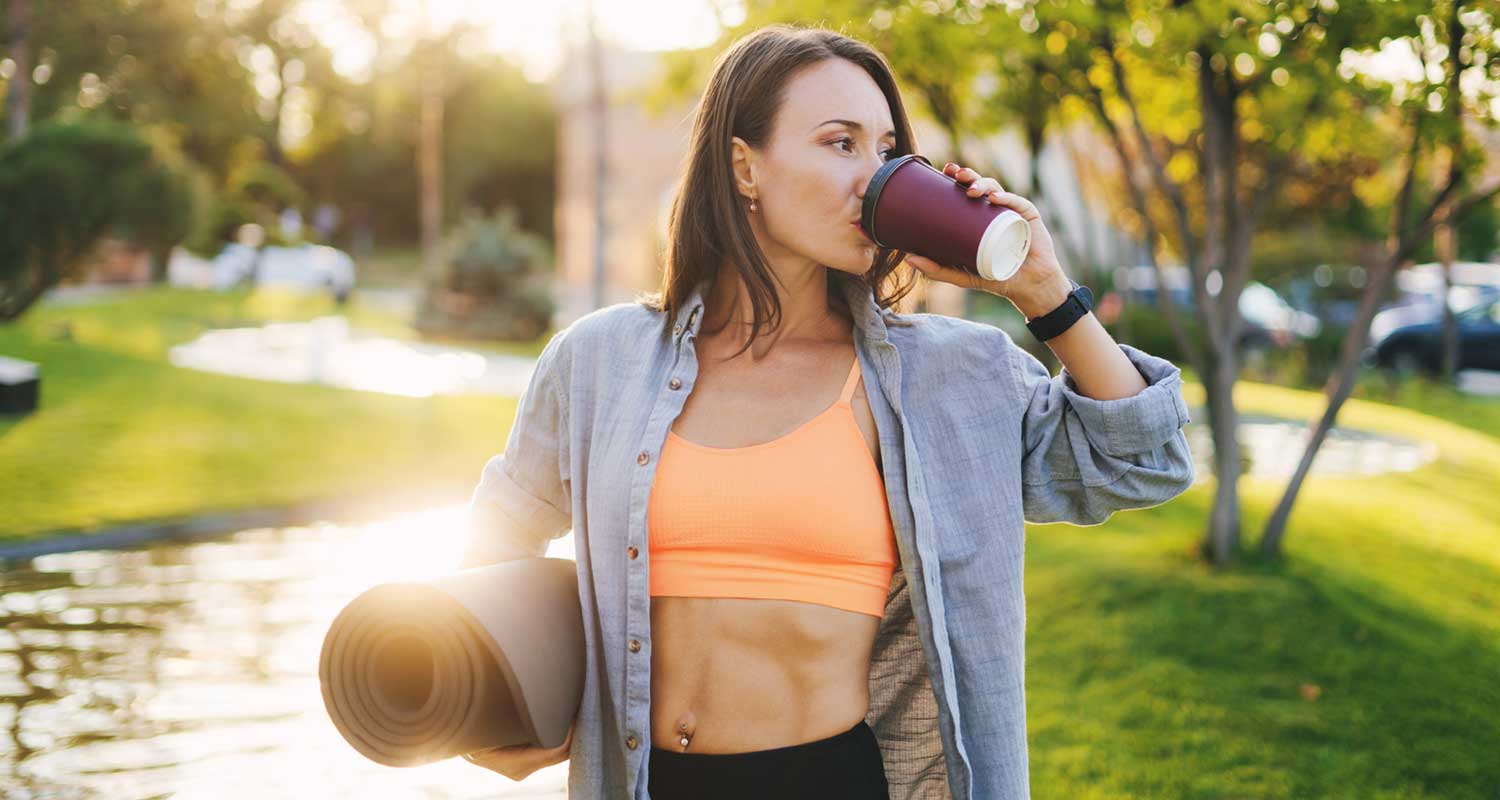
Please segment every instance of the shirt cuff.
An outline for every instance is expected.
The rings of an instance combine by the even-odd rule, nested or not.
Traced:
[[[1148,385],[1134,396],[1107,400],[1094,399],[1080,393],[1072,376],[1064,366],[1059,375],[1066,400],[1076,413],[1097,448],[1109,455],[1119,457],[1151,451],[1164,445],[1191,419],[1181,391],[1180,369],[1165,359],[1148,354],[1130,345],[1118,344]]]

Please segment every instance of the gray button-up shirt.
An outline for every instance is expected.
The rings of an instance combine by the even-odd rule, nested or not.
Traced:
[[[1175,365],[1120,344],[1149,385],[1132,397],[1101,401],[1081,395],[1065,368],[1057,377],[995,326],[936,314],[898,314],[880,308],[869,288],[835,273],[833,285],[847,297],[855,318],[854,343],[878,434],[887,499],[900,557],[872,653],[868,720],[879,742],[893,798],[1011,800],[1030,797],[1024,687],[1025,602],[1023,580],[1024,522],[1101,523],[1117,510],[1159,505],[1189,488],[1195,472],[1182,428],[1189,419]],[[638,302],[616,304],[585,315],[554,336],[543,350],[502,453],[487,461],[471,500],[469,565],[544,554],[550,540],[573,530],[587,657],[584,691],[570,752],[569,797],[648,799],[651,639],[647,507],[666,434],[694,387],[699,368],[694,344],[708,284],[702,283],[673,319]]]

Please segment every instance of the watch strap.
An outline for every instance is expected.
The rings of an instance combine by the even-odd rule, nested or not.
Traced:
[[[1045,341],[1055,337],[1066,331],[1079,319],[1092,310],[1092,294],[1088,287],[1074,283],[1074,289],[1056,309],[1027,321],[1026,326],[1039,340]]]

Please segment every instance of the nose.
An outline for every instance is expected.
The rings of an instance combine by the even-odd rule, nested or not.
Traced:
[[[856,178],[858,184],[855,192],[856,196],[862,200],[870,183],[875,173],[883,163],[877,153],[870,161],[864,163],[865,168],[860,170]]]

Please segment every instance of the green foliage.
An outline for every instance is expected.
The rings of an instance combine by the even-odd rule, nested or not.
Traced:
[[[1155,305],[1137,301],[1122,307],[1118,318],[1107,327],[1118,340],[1132,345],[1144,351],[1180,364],[1186,364],[1186,356],[1162,313]],[[1178,309],[1178,315],[1191,339],[1203,341],[1200,328],[1192,314],[1186,309]]]
[[[69,274],[81,256],[103,236],[115,236],[160,253],[188,236],[200,223],[207,187],[205,178],[159,138],[153,139],[139,128],[99,119],[87,119],[74,123],[46,121],[34,126],[26,137],[9,143],[0,152],[0,207],[7,211],[0,219],[0,321],[18,316],[43,292]]]
[[[549,289],[550,275],[542,270],[553,262],[551,248],[545,238],[520,228],[518,210],[506,205],[488,217],[471,209],[450,237],[448,269],[441,286],[429,287],[417,320],[418,327],[426,331],[477,338],[532,339],[546,329],[556,308]]]
[[[1274,348],[1262,355],[1258,362],[1245,368],[1242,374],[1248,379],[1276,383],[1280,385],[1308,388],[1320,387],[1326,382],[1338,365],[1347,333],[1347,329],[1325,324],[1315,336],[1300,340],[1285,348]]]
[[[287,207],[300,207],[307,203],[306,194],[287,171],[267,161],[253,160],[239,166],[227,177],[226,192],[246,203],[274,214]]]
[[[545,240],[520,228],[518,222],[518,211],[507,205],[488,217],[473,211],[468,212],[452,236],[448,288],[470,294],[491,297],[503,295],[514,288],[532,272],[550,261],[552,251]]]
[[[1500,255],[1500,202],[1492,202],[1478,206],[1462,220],[1457,229],[1457,261],[1487,261]],[[1412,255],[1412,260],[1418,264],[1438,261],[1434,237],[1430,237]]]

